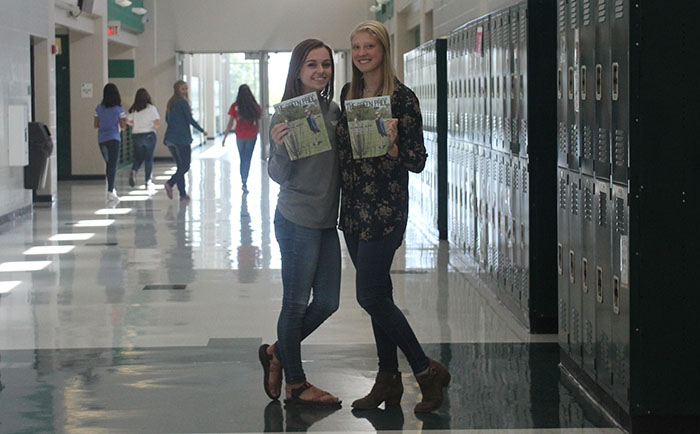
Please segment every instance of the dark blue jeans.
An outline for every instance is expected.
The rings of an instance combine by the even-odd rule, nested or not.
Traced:
[[[257,138],[257,137],[249,139],[237,139],[237,145],[239,153],[240,161],[240,172],[242,183],[246,185],[247,181],[253,152]]]
[[[145,133],[135,134],[132,136],[134,145],[135,157],[132,166],[132,171],[138,171],[143,163],[145,163],[145,182],[151,181],[153,166],[154,152],[156,144],[156,135],[153,131],[149,133]]]
[[[114,188],[116,173],[120,155],[120,140],[111,140],[99,143],[100,150],[106,165],[106,173],[108,188],[108,192],[113,192]]]
[[[415,374],[428,368],[429,361],[408,322],[402,312],[395,304],[393,298],[393,288],[390,275],[390,270],[395,252],[402,243],[404,230],[397,230],[382,239],[373,241],[361,241],[359,237],[345,235],[346,244],[353,263],[356,269],[356,296],[359,303],[370,315],[378,354],[380,372],[398,373],[397,346],[402,350]]]
[[[191,144],[186,144],[182,145],[166,142],[166,144],[176,164],[177,168],[176,172],[167,182],[170,186],[177,185],[178,190],[181,197],[186,196],[185,179],[185,174],[189,171],[191,162]]]
[[[336,228],[319,229],[300,226],[286,219],[280,212],[276,210],[274,220],[276,237],[281,250],[282,268],[283,296],[282,307],[277,326],[278,341],[275,345],[276,356],[282,361],[287,384],[294,384],[306,381],[302,365],[300,343],[316,329],[333,313],[338,309],[339,303],[341,265],[339,238]],[[312,292],[314,297],[309,304]]]

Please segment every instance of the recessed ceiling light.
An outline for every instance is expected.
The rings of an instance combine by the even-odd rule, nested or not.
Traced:
[[[29,249],[22,253],[25,255],[44,255],[63,254],[68,253],[76,247],[72,245],[60,245],[58,246],[36,246]]]
[[[0,264],[0,272],[11,272],[32,271],[36,271],[41,270],[47,267],[52,261],[25,261],[23,262],[6,262]]]
[[[116,4],[122,7],[126,7],[131,6],[132,2],[129,0],[114,0]]]

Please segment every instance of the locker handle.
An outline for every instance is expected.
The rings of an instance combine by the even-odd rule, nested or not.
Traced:
[[[520,74],[519,84],[520,90],[520,99],[523,99],[524,97],[524,89],[523,78],[523,74]]]
[[[573,100],[574,94],[574,71],[573,66],[568,68],[568,96],[569,100]]]
[[[596,68],[596,100],[599,101],[602,99],[602,65],[597,63]]]
[[[557,78],[557,83],[558,95],[558,99],[562,99],[562,72],[561,68],[558,69]]]
[[[585,293],[588,293],[588,262],[586,258],[582,258],[582,287]]]
[[[515,94],[516,96],[515,89],[515,79],[516,75],[515,74],[511,74],[511,78],[510,93],[511,99],[515,99]]]
[[[620,311],[620,282],[618,277],[614,275],[613,282],[613,309],[614,313],[619,315]]]
[[[619,65],[616,61],[612,65],[612,97],[613,101],[617,101],[619,96]]]
[[[569,255],[570,262],[569,265],[570,269],[570,273],[569,280],[570,278],[570,283],[574,284],[575,282],[575,254],[573,250],[570,250]]]
[[[603,303],[603,271],[601,267],[597,267],[596,272],[596,286],[597,300],[599,303]]]
[[[581,85],[581,99],[585,101],[587,98],[587,67],[584,65],[582,65],[581,68],[580,87]]]
[[[558,246],[558,271],[559,275],[563,275],[563,247],[561,243],[559,243]]]

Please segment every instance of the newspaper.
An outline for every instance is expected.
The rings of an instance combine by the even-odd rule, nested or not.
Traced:
[[[283,138],[290,160],[295,160],[308,157],[332,149],[326,128],[317,94],[313,92],[281,102],[274,105],[277,117],[289,127],[289,133]]]
[[[348,127],[354,159],[375,157],[385,155],[389,146],[390,142],[387,132],[387,126],[386,122],[392,118],[390,96],[385,96],[344,101],[347,116]]]

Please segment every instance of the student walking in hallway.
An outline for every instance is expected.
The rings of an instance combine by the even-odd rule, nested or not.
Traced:
[[[165,184],[166,193],[169,199],[173,199],[173,185],[177,186],[181,201],[187,202],[190,198],[185,188],[185,174],[190,170],[192,138],[190,124],[206,136],[207,132],[193,119],[188,94],[188,85],[185,81],[179,80],[173,84],[174,93],[167,103],[166,116],[167,127],[164,138],[164,143],[168,148],[177,166],[176,172]]]

